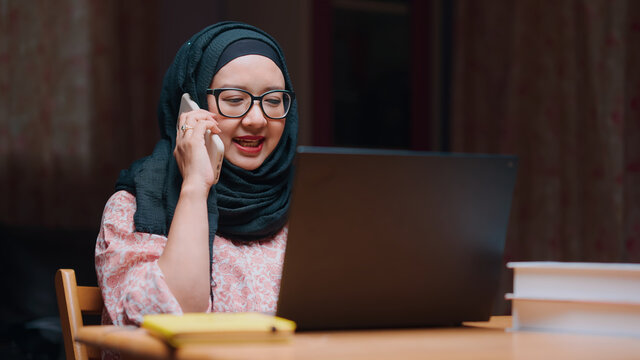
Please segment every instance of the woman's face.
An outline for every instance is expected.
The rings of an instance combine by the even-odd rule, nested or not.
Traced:
[[[220,137],[225,145],[225,158],[233,164],[246,170],[253,170],[259,167],[276,147],[282,135],[285,125],[285,119],[271,119],[266,117],[262,111],[259,102],[255,102],[247,114],[240,118],[228,118],[220,114],[214,95],[208,95],[207,99],[209,111],[217,115],[216,119],[221,130]],[[273,61],[266,57],[258,55],[245,55],[232,60],[221,68],[213,78],[210,88],[239,88],[249,92],[255,96],[259,96],[270,90],[279,89],[285,89],[285,83],[283,75],[279,68]]]

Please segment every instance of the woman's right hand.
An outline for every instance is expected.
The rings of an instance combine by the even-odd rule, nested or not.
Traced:
[[[205,143],[207,129],[216,134],[221,132],[212,113],[202,109],[197,109],[180,115],[177,122],[177,131],[174,155],[183,178],[183,183],[167,237],[167,242],[162,254],[158,260],[158,265],[164,274],[167,284],[178,301],[184,312],[202,312],[207,310],[211,288],[210,284],[209,234],[209,223],[206,200],[214,180],[214,174]]]
[[[183,113],[179,116],[177,124],[176,145],[174,153],[178,166],[183,178],[183,189],[187,188],[198,192],[202,192],[206,197],[214,181],[214,174],[205,144],[205,136],[208,130],[215,134],[219,134],[221,131],[217,124],[213,113],[202,109],[198,109],[193,111]]]

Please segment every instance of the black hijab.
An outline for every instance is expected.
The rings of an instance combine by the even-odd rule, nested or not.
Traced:
[[[208,109],[206,92],[218,67],[220,56],[230,44],[243,39],[257,40],[271,47],[280,61],[275,63],[280,67],[283,73],[287,90],[293,90],[286,67],[283,52],[275,40],[265,32],[252,26],[237,22],[223,22],[208,27],[196,34],[180,48],[164,78],[158,110],[158,116],[161,138],[151,155],[134,162],[128,170],[123,170],[116,184],[116,190],[125,190],[136,196],[137,209],[134,217],[135,231],[167,235],[176,207],[182,182],[182,178],[173,153],[176,142],[176,124],[180,100],[183,93],[187,92],[201,108]],[[275,235],[286,223],[293,176],[292,164],[297,140],[297,103],[295,99],[287,116],[283,133],[278,145],[258,169],[247,171],[224,160],[219,181],[210,191],[207,201],[208,212],[210,253],[212,253],[212,243],[216,233],[231,239],[241,241],[250,241]]]

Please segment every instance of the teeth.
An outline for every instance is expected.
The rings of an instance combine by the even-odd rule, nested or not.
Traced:
[[[244,147],[258,147],[260,143],[260,141],[249,141],[245,140],[235,139],[234,141],[238,143],[240,145]]]

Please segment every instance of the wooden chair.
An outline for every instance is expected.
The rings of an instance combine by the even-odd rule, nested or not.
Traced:
[[[74,341],[77,332],[83,325],[83,320],[82,315],[101,315],[103,307],[103,301],[99,287],[77,286],[76,278],[74,270],[68,269],[59,269],[56,274],[55,279],[55,284],[60,317],[66,355],[66,360],[76,360],[101,359],[101,353],[99,349],[88,347]]]

